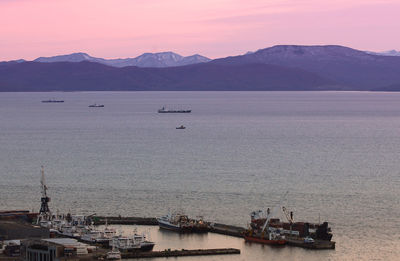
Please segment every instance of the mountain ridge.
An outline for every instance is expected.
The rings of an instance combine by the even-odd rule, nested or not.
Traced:
[[[0,63],[0,91],[48,91],[57,90],[61,91],[98,90],[204,90],[228,91],[259,90],[263,91],[278,90],[348,90],[359,91],[400,90],[400,57],[376,55],[339,45],[321,45],[315,46],[293,45],[279,45],[240,55],[217,59],[206,62],[176,66],[170,66],[178,61],[183,63],[185,57],[171,52],[158,53],[157,55],[146,53],[134,59],[144,65],[150,65],[156,62],[162,65],[155,67],[122,66],[125,61],[114,59],[115,64],[119,62],[119,66],[112,66],[94,60],[84,53],[77,53],[73,56],[68,56],[73,62],[6,62]],[[195,55],[186,57],[188,59],[199,58]]]
[[[134,58],[124,58],[108,59],[93,57],[86,53],[80,52],[64,55],[60,55],[48,57],[39,57],[32,61],[37,62],[44,62],[48,63],[57,62],[79,62],[86,61],[95,62],[115,67],[137,66],[138,67],[155,67],[153,68],[165,67],[182,66],[192,64],[207,62],[212,60],[208,58],[197,54],[185,57],[180,55],[173,52],[145,53]]]
[[[307,71],[315,73],[327,79],[335,81],[339,84],[345,86],[351,86],[356,90],[368,90],[372,88],[387,86],[400,83],[400,57],[394,56],[385,56],[375,55],[347,47],[336,45],[321,45],[315,46],[293,45],[278,45],[272,47],[261,49],[253,53],[243,55],[224,58],[214,60],[208,63],[216,63],[228,65],[239,64],[249,64],[258,63],[278,65],[297,68],[301,68]]]

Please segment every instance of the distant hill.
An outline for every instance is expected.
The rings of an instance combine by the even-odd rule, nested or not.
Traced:
[[[281,45],[255,51],[257,52],[244,55],[224,58],[211,61],[215,63],[228,65],[239,64],[251,64],[258,63],[280,65],[280,66],[300,68],[306,71],[312,72],[317,74],[324,78],[329,79],[346,89],[351,90],[369,90],[400,83],[400,57],[374,55],[346,47],[333,45],[323,46],[308,46],[286,45]]]
[[[85,53],[75,53],[66,55],[62,55],[50,57],[40,57],[34,60],[36,62],[48,63],[59,62],[78,62],[87,61],[99,63],[115,67],[137,66],[138,67],[150,67],[154,68],[180,66],[201,63],[207,62],[212,60],[208,58],[197,54],[195,55],[184,57],[178,54],[171,52],[164,52],[160,53],[145,53],[135,58],[115,59],[106,59],[93,57]]]
[[[390,51],[376,52],[371,52],[367,51],[367,53],[375,55],[391,56],[400,56],[400,52],[395,50],[388,50]]]
[[[92,62],[84,62],[75,63],[67,62],[43,63],[36,62],[14,63],[0,66],[0,91],[134,91],[159,91],[168,90],[191,91],[200,91],[204,90],[211,91],[258,90],[324,90],[331,89],[332,82],[312,73],[295,68],[287,68],[279,66],[262,64],[252,64],[232,66],[205,63],[178,67],[156,68],[150,68],[128,67],[118,68]]]
[[[0,91],[88,91],[161,90],[178,90],[197,91],[201,90],[230,91],[261,90],[265,91],[278,90],[292,91],[315,90],[354,90],[395,91],[400,90],[400,57],[392,56],[376,55],[346,47],[333,45],[318,46],[280,45],[236,56],[207,61],[198,55],[183,57],[171,52],[152,54],[144,54],[136,58],[107,60],[100,58],[95,58],[83,53],[47,58],[38,58],[36,62],[17,61],[0,63]]]

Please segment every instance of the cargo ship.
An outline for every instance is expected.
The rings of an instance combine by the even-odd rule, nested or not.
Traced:
[[[251,212],[251,219],[249,231],[246,232],[245,237],[255,232],[259,234],[268,232],[279,233],[289,244],[296,243],[295,245],[311,248],[317,248],[321,245],[324,245],[324,248],[334,248],[335,242],[330,242],[332,238],[331,228],[328,226],[328,222],[319,223],[299,222],[294,222],[293,211],[289,212],[284,206],[281,209],[287,220],[287,222],[282,221],[278,218],[270,218],[271,212],[268,207],[266,216],[263,211],[260,210]],[[268,225],[268,231],[264,232],[262,228]]]
[[[282,233],[282,229],[270,226],[271,224],[271,214],[268,208],[267,215],[262,220],[256,219],[252,212],[251,216],[252,218],[252,222],[250,225],[249,229],[243,234],[245,241],[271,245],[281,246],[286,244],[287,242],[284,235]]]
[[[167,109],[164,105],[162,108],[158,110],[158,113],[191,113],[191,110],[189,109],[185,109],[187,110],[183,109],[176,110],[174,109]]]

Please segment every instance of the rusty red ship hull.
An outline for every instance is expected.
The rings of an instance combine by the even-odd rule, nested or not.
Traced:
[[[262,244],[273,245],[284,245],[288,242],[287,241],[283,239],[275,240],[270,240],[266,238],[257,237],[253,236],[247,236],[245,235],[244,237],[246,242],[253,242]]]

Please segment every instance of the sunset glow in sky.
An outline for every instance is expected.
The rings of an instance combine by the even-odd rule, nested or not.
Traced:
[[[381,51],[392,49],[400,49],[400,0],[333,0],[329,1],[319,0],[0,0],[0,60],[9,60],[22,58],[30,60],[42,56],[51,56],[76,52],[86,52],[95,57],[112,58],[134,57],[145,52],[173,51],[183,55],[189,55],[197,53],[213,58],[239,54],[279,44],[339,44],[363,50]]]

